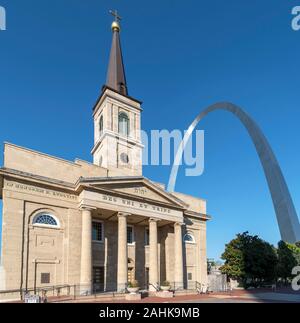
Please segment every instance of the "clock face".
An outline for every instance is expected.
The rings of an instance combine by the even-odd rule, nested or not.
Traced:
[[[129,158],[127,154],[125,153],[121,153],[120,158],[122,162],[128,164],[129,162]]]

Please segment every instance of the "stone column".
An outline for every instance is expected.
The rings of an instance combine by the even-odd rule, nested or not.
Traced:
[[[154,219],[150,219],[149,222],[149,289],[150,291],[154,291],[156,290],[154,286],[157,286],[159,282],[158,275],[158,247],[157,228],[157,224],[158,220]]]
[[[174,226],[174,278],[175,288],[178,289],[183,289],[184,286],[183,281],[183,249],[182,244],[183,246],[182,239],[182,223],[175,223]]]
[[[120,292],[126,291],[125,290],[127,286],[128,274],[128,262],[127,239],[127,214],[123,213],[119,213],[118,216],[118,256],[117,279],[117,290]]]
[[[82,229],[81,240],[82,238],[81,247],[81,261],[80,284],[80,294],[91,294],[92,290],[92,209],[84,208],[86,209],[82,209]]]

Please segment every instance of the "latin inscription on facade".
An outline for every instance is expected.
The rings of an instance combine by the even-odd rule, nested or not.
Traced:
[[[19,191],[30,193],[39,193],[37,194],[48,196],[46,197],[58,198],[75,201],[77,200],[77,196],[75,195],[70,194],[52,190],[46,189],[39,187],[13,182],[6,181],[6,188],[10,190]]]
[[[146,211],[158,213],[168,215],[179,216],[179,212],[168,208],[155,205],[147,203],[141,202],[136,201],[123,198],[116,197],[110,195],[100,194],[98,195],[102,200],[103,202],[124,206],[130,208],[138,209]]]

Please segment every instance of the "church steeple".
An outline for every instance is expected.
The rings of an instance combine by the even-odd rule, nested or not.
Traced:
[[[143,145],[141,139],[141,102],[129,96],[128,94],[119,35],[120,31],[120,18],[116,11],[110,13],[116,18],[112,24],[113,37],[106,83],[102,90],[102,92],[95,105],[93,110],[94,128],[94,146],[92,150],[93,160],[94,164],[106,169],[108,176],[138,176],[142,176],[142,153]]]
[[[115,21],[112,24],[112,33],[113,31],[112,45],[111,49],[108,69],[107,74],[106,86],[114,90],[123,95],[127,96],[128,94],[124,67],[121,47],[120,38],[120,23],[121,17],[118,16],[117,11],[109,11],[115,17]]]

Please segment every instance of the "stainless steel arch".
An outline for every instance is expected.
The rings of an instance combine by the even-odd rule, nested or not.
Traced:
[[[249,115],[236,105],[228,102],[220,102],[210,106],[200,113],[189,127],[176,154],[169,179],[168,188],[168,192],[174,192],[177,175],[180,163],[184,150],[189,139],[198,123],[209,113],[216,110],[225,110],[234,114],[243,124],[247,130],[254,144],[264,170],[265,176],[267,180],[273,203],[282,240],[292,243],[300,241],[300,226],[298,217],[285,180],[277,160],[266,138],[258,126]]]

